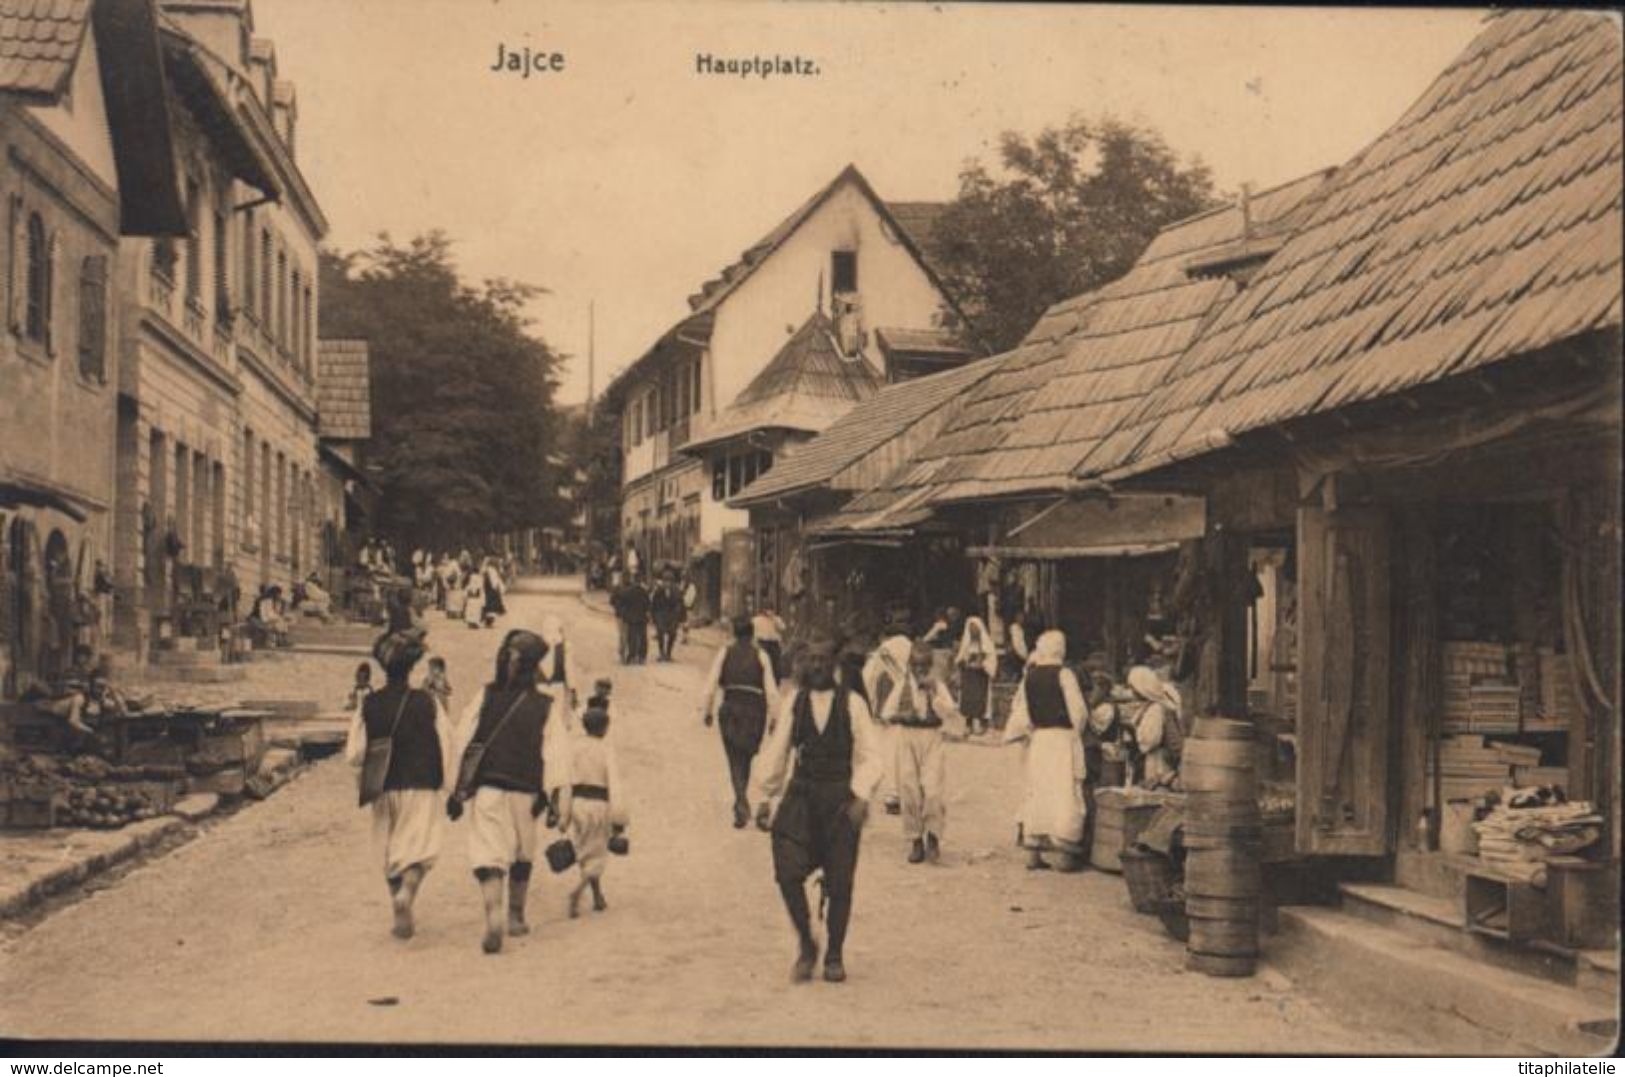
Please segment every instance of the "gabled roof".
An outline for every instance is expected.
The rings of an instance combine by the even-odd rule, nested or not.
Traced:
[[[99,76],[119,183],[121,233],[127,235],[180,235],[186,230],[172,150],[170,122],[157,41],[156,16],[148,0],[0,0],[0,93],[13,93],[35,102],[52,104],[68,91],[90,26],[98,36]]]
[[[915,235],[894,216],[889,204],[883,202],[856,166],[849,164],[835,177],[713,278],[701,285],[700,290],[687,298],[692,314],[669,330],[641,356],[615,375],[603,393],[605,401],[613,401],[626,380],[664,345],[668,346],[679,329],[699,318],[709,318],[720,304],[746,280],[840,189],[851,184],[864,196],[914,259],[961,322],[969,324],[963,313],[930,264]],[[917,208],[930,203],[897,203],[902,206],[913,208],[915,228],[922,227],[924,216]],[[708,320],[703,327],[708,340],[710,324]]]
[[[1228,278],[1199,279],[1189,275],[1188,265],[1206,253],[1233,243],[1247,231],[1240,208],[1226,205],[1163,228],[1127,274],[1094,291],[1050,307],[1018,347],[998,358],[998,368],[972,389],[940,435],[916,453],[886,484],[902,491],[928,487],[930,503],[1044,493],[1068,489],[1072,474],[1100,451],[1110,451],[1144,398],[1163,384],[1177,358],[1196,335],[1201,325],[1236,294],[1236,284]],[[1317,172],[1251,198],[1251,224],[1266,229],[1300,212],[1326,180],[1327,173]]]
[[[880,376],[863,356],[843,357],[835,335],[835,325],[821,312],[812,314],[738,396],[714,427],[682,447],[687,450],[735,438],[756,430],[781,429],[816,432],[826,428],[859,401],[872,396],[883,384]]]
[[[952,400],[993,371],[995,360],[982,360],[943,372],[883,387],[877,394],[853,407],[819,436],[783,455],[769,472],[757,479],[732,501],[736,506],[763,502],[811,488],[827,486],[844,470],[910,432],[920,421],[950,406]]]
[[[1128,474],[1197,454],[1238,434],[1396,392],[1490,364],[1582,333],[1621,324],[1622,61],[1620,27],[1615,16],[1552,9],[1499,12],[1399,121],[1343,168],[1294,234],[1172,369],[1167,389],[1146,404],[1111,450],[1081,461],[1080,471]]]
[[[896,202],[885,203],[895,222],[913,241],[916,246],[934,266],[940,264],[940,244],[936,226],[949,204],[945,202],[915,201]]]
[[[0,0],[0,91],[53,99],[68,88],[90,18],[91,0]]]
[[[317,393],[320,438],[331,440],[365,440],[371,437],[370,406],[370,363],[368,341],[356,339],[321,339],[318,343]]]

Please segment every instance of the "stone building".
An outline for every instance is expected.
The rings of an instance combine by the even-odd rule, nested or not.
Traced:
[[[117,334],[122,296],[113,284],[121,238],[183,233],[154,10],[142,0],[76,0],[52,5],[0,0],[0,187],[6,222],[3,328],[0,332],[0,695],[12,696],[71,660],[71,644],[98,638],[108,615],[105,589],[97,588],[98,565],[111,560],[115,483],[114,415],[123,372]]]
[[[119,499],[114,546],[118,642],[145,656],[156,637],[212,633],[220,597],[241,594],[240,611],[265,584],[288,586],[321,566],[317,424],[317,263],[327,223],[296,161],[297,106],[293,86],[279,77],[274,46],[256,36],[248,0],[178,0],[160,5],[162,59],[170,93],[185,229],[181,239],[127,240],[121,246],[117,278],[124,301],[117,434]]]

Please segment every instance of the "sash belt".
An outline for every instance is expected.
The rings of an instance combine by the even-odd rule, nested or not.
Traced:
[[[587,800],[606,801],[610,798],[607,786],[587,784],[574,784],[571,789],[574,797]]]

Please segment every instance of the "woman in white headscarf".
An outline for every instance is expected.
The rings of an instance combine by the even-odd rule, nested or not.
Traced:
[[[1180,717],[1182,700],[1178,690],[1149,667],[1137,666],[1128,671],[1127,680],[1129,688],[1143,704],[1134,720],[1135,741],[1141,760],[1140,784],[1150,788],[1170,785],[1178,773],[1178,761],[1183,741],[1183,730]]]
[[[1085,776],[1085,760],[1079,728],[1087,714],[1084,696],[1075,675],[1064,666],[1066,640],[1062,632],[1050,630],[1038,638],[1026,670],[1014,696],[1005,733],[1006,742],[1025,741],[1024,754],[1025,790],[1018,817],[1018,843],[1030,851],[1029,870],[1042,870],[1051,866],[1043,857],[1047,851],[1061,854],[1060,871],[1076,871],[1082,867],[1085,812],[1082,784]]]
[[[538,672],[538,688],[553,700],[553,713],[562,716],[567,730],[573,733],[576,729],[575,713],[580,683],[578,670],[567,642],[562,621],[557,615],[549,614],[541,619],[539,634],[548,649],[540,664]]]
[[[987,627],[980,617],[972,615],[966,621],[954,661],[959,673],[960,688],[959,709],[966,719],[968,735],[975,735],[986,731],[991,726],[991,682],[998,663],[997,648]]]

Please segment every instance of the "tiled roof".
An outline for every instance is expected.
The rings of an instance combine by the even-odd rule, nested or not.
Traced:
[[[68,86],[90,19],[90,0],[0,0],[0,91],[55,98]]]
[[[835,327],[821,311],[813,313],[737,397],[731,407],[719,417],[718,424],[688,443],[687,448],[710,444],[759,429],[776,428],[816,432],[826,428],[859,401],[872,396],[883,384],[879,374],[862,356],[843,358],[835,337]]]
[[[318,393],[319,435],[324,439],[341,440],[364,440],[371,436],[370,409],[370,383],[368,341],[363,340],[319,340]]]
[[[1059,303],[1048,310],[1017,348],[997,358],[998,368],[969,392],[953,420],[888,481],[898,489],[930,488],[931,503],[1063,490],[1097,452],[1111,450],[1143,398],[1158,388],[1206,319],[1237,293],[1230,278],[1195,279],[1186,272],[1189,263],[1242,237],[1246,229],[1240,208],[1227,205],[1163,228],[1128,274],[1094,291]],[[1318,172],[1251,198],[1250,225],[1264,231],[1303,211],[1306,201],[1326,182],[1326,173]]]
[[[1241,433],[1396,392],[1490,364],[1587,331],[1620,325],[1622,287],[1622,58],[1617,16],[1555,10],[1512,10],[1498,14],[1399,121],[1340,171],[1290,239],[1171,369],[1167,388],[1146,404],[1111,449],[1079,462],[1084,471],[1138,471],[1195,454]]]
[[[950,405],[950,401],[993,371],[995,360],[985,360],[885,387],[875,395],[858,404],[817,437],[781,457],[770,471],[755,481],[734,501],[744,503],[770,499],[810,487],[828,485],[840,472],[902,436],[923,419]]]

